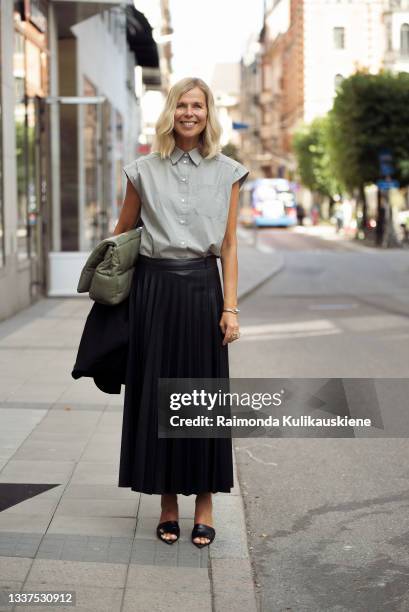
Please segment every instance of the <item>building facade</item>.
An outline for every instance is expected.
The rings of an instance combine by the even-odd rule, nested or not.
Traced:
[[[141,124],[141,105],[135,91],[135,65],[159,71],[158,53],[149,23],[133,6],[132,0],[76,0],[14,0],[1,0],[0,31],[1,54],[0,225],[0,320],[10,316],[43,296],[75,295],[79,274],[90,250],[113,230],[122,204],[125,184],[122,166],[137,156]]]
[[[261,48],[259,36],[253,34],[247,42],[246,49],[240,63],[240,113],[241,121],[249,126],[240,133],[240,153],[242,158],[242,162],[247,167],[252,167],[252,178],[262,177],[263,152],[260,139],[262,118],[260,105],[261,79]]]
[[[44,133],[42,123],[42,104],[49,91],[48,18],[47,14],[48,6],[46,2],[26,3],[1,0],[0,15],[1,81],[1,107],[0,174],[1,178],[0,201],[0,320],[31,303],[43,293],[43,279],[45,272],[45,264],[42,213],[46,201],[44,185],[41,178],[45,168],[46,159],[40,145]]]
[[[409,0],[266,0],[264,25],[261,37],[262,47],[262,59],[261,63],[262,83],[260,98],[262,121],[260,136],[265,161],[263,169],[265,176],[285,176],[291,178],[296,168],[291,148],[293,134],[302,122],[310,122],[316,117],[324,115],[331,109],[338,85],[342,80],[360,69],[376,74],[383,68],[395,71],[409,69]]]

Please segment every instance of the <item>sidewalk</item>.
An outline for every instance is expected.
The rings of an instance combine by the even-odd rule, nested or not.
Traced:
[[[174,611],[223,612],[231,607],[238,611],[254,612],[256,608],[240,486],[235,473],[235,487],[231,494],[214,494],[215,541],[210,548],[198,549],[190,543],[190,534],[193,523],[194,497],[179,496],[181,539],[170,547],[158,541],[154,531],[159,518],[159,497],[141,494],[117,487],[123,395],[107,395],[98,390],[91,379],[73,380],[70,376],[84,322],[92,303],[88,297],[44,299],[0,325],[0,591],[76,591],[76,610],[93,612]],[[241,242],[239,253],[240,280],[239,298],[282,269],[282,262],[278,253],[262,254]],[[23,609],[39,612],[61,609],[54,605],[26,605]],[[0,611],[23,608],[6,606],[4,599],[0,603]]]
[[[363,240],[357,240],[351,235],[346,234],[342,229],[339,233],[337,233],[334,225],[333,225],[323,223],[315,226],[312,225],[308,226],[296,226],[291,230],[296,233],[301,233],[323,239],[342,243],[342,247],[355,251],[376,252],[380,252],[379,248],[375,247]]]

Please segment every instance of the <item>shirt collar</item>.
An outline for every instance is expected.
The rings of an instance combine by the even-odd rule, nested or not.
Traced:
[[[188,154],[195,165],[198,166],[202,158],[202,156],[198,147],[186,152],[179,148],[180,147],[175,146],[170,156],[172,164],[176,164],[180,160],[182,156],[186,153]]]

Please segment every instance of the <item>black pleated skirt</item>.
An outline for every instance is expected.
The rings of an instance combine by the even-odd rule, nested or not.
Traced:
[[[129,342],[127,363],[118,486],[149,494],[179,493],[189,495],[204,492],[229,492],[233,484],[232,443],[231,438],[158,438],[157,378],[225,378],[229,378],[228,345],[222,346],[223,335],[219,323],[223,308],[223,294],[216,257],[181,259],[159,259],[138,255],[129,301]]]

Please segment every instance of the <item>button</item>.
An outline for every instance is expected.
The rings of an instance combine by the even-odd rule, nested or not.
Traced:
[[[187,163],[187,160],[185,159],[184,158],[183,163]]]
[[[185,202],[185,198],[181,198],[181,201],[184,202]]]
[[[179,219],[179,221],[181,224],[185,224],[186,222],[186,220],[184,219]]]
[[[188,154],[186,153],[184,153],[184,157],[187,158],[188,156]]]
[[[186,181],[186,178],[181,178],[182,181]]]
[[[185,246],[186,242],[182,240],[181,242],[180,240],[180,245],[183,246]]]

